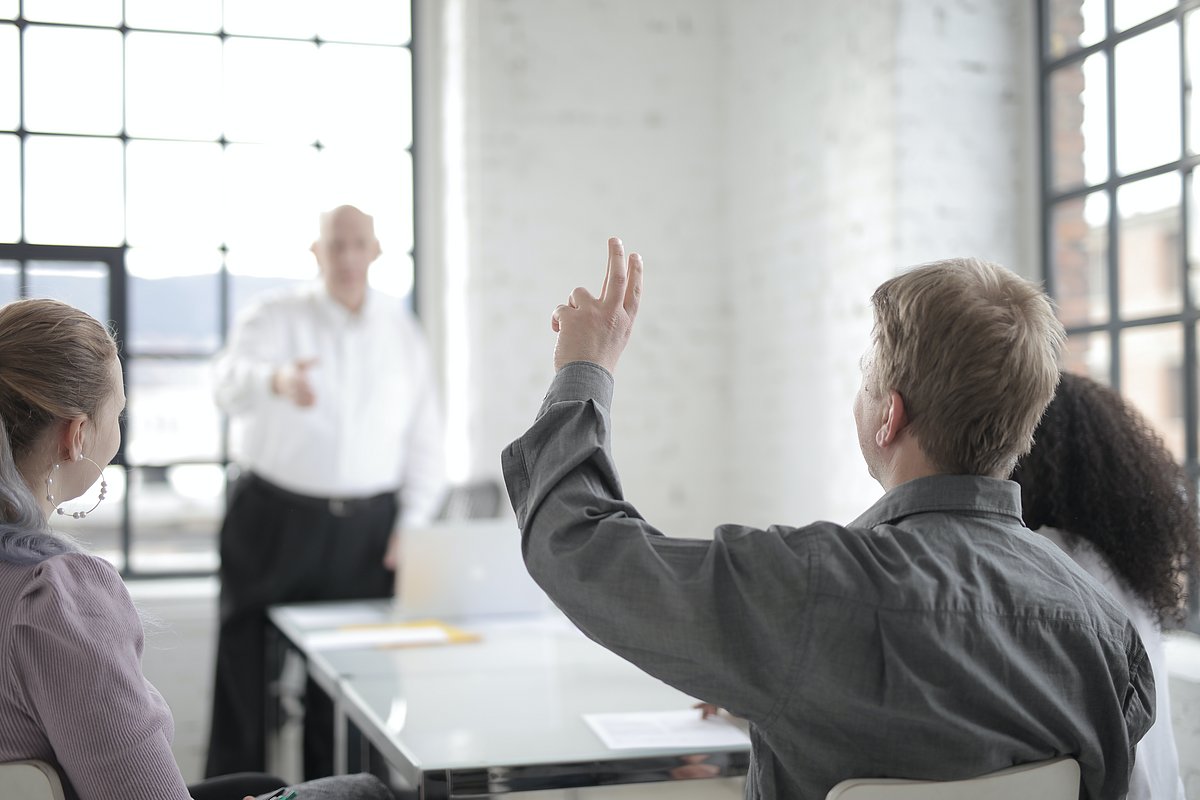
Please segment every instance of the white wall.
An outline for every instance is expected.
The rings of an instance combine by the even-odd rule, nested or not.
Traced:
[[[998,261],[1031,276],[1036,274],[1036,161],[1033,3],[851,0],[835,3],[752,0],[729,14],[732,44],[727,175],[730,197],[727,238],[743,267],[733,298],[733,380],[739,391],[731,404],[733,464],[729,513],[741,521],[802,523],[818,517],[848,522],[880,493],[860,461],[850,410],[859,377],[857,359],[870,341],[869,297],[875,286],[903,267],[942,257],[974,255]]]
[[[555,0],[465,3],[465,158],[469,247],[465,320],[468,327],[468,441],[475,474],[498,475],[500,450],[529,426],[552,376],[550,314],[577,284],[599,291],[609,235],[618,235],[647,258],[646,297],[638,332],[621,369],[615,439],[627,489],[649,516],[671,531],[686,533],[710,523],[717,513],[728,384],[729,277],[725,270],[723,194],[724,106],[721,93],[725,46],[720,4],[711,0],[655,0],[566,3]]]
[[[673,535],[705,535],[719,521],[803,523],[817,517],[848,521],[879,493],[859,460],[850,414],[859,357],[868,340],[871,289],[902,266],[942,256],[977,254],[1034,274],[1036,215],[1032,4],[1008,2],[721,0],[462,0],[435,5],[458,33],[443,54],[442,99],[457,108],[463,158],[441,175],[463,216],[446,218],[450,246],[433,272],[466,288],[438,298],[466,304],[446,324],[468,355],[450,359],[450,393],[468,400],[449,420],[467,431],[461,447],[472,475],[497,477],[499,450],[528,426],[551,376],[549,313],[576,284],[599,288],[605,237],[617,233],[646,256],[647,284],[641,319],[619,373],[614,442],[627,494],[648,518]]]

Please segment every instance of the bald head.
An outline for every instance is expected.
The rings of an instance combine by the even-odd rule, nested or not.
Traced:
[[[312,251],[317,259],[323,281],[330,296],[348,309],[356,312],[361,308],[366,296],[368,267],[380,256],[381,248],[375,235],[373,218],[354,206],[343,205],[320,215],[320,237],[312,246]]]
[[[320,214],[320,236],[322,240],[330,238],[338,228],[363,228],[374,238],[374,218],[353,205],[342,205]]]

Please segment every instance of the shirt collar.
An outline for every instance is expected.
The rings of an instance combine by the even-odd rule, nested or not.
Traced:
[[[350,311],[329,295],[323,282],[319,279],[311,283],[309,288],[314,302],[323,313],[339,323],[348,325],[366,319],[373,306],[372,297],[373,293],[371,289],[367,290],[362,308],[356,313]]]
[[[910,515],[928,512],[984,512],[1012,517],[1016,523],[1023,526],[1020,485],[1012,481],[971,475],[934,475],[909,481],[890,490],[849,526],[856,528],[871,528],[879,525],[893,524]]]

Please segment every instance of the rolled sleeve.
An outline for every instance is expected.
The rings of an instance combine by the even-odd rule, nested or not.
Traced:
[[[594,363],[584,361],[570,362],[560,369],[552,382],[538,414],[539,418],[544,415],[550,406],[558,402],[581,401],[594,401],[604,409],[611,409],[614,394],[615,382],[611,372]]]

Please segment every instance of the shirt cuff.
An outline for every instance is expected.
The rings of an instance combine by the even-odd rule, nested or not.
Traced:
[[[577,401],[593,401],[598,405],[606,409],[611,408],[615,382],[612,374],[600,365],[586,361],[575,361],[563,366],[556,374],[546,395],[538,415],[539,419],[554,403]]]
[[[250,369],[253,401],[261,404],[277,396],[273,386],[274,378],[277,368],[271,364],[258,363],[253,365]]]

